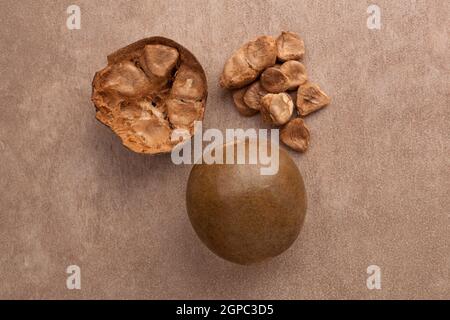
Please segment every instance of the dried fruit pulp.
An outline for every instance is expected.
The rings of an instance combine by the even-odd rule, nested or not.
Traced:
[[[172,40],[160,37],[153,37],[136,42],[108,56],[108,66],[96,73],[93,82],[92,100],[97,110],[96,118],[109,127],[120,137],[124,145],[135,152],[151,154],[169,152],[180,141],[172,139],[173,130],[182,130],[190,137],[194,132],[194,121],[203,119],[207,96],[207,86],[205,73],[196,58],[186,49]]]

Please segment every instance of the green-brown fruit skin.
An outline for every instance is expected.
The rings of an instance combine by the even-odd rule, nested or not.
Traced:
[[[252,165],[198,164],[193,167],[188,181],[187,192],[187,208],[189,217],[194,229],[199,237],[207,246],[211,250],[219,256],[229,261],[244,265],[258,262],[278,255],[288,249],[297,238],[304,221],[306,210],[306,195],[304,183],[299,170],[286,151],[280,149],[280,160],[278,173],[272,176],[260,174],[261,164]]]

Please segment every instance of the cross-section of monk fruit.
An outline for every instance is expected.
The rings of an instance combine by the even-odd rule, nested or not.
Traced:
[[[204,70],[194,55],[185,48],[172,40],[161,37],[153,37],[144,39],[120,49],[107,57],[108,65],[95,74],[93,82],[92,100],[96,109],[96,117],[99,121],[112,129],[121,139],[123,144],[131,150],[138,153],[153,154],[170,152],[176,145],[194,134],[194,122],[203,120],[207,98],[207,83]]]

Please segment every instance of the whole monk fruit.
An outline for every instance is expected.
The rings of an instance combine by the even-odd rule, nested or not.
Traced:
[[[243,164],[196,164],[190,174],[187,187],[187,211],[193,227],[199,237],[209,249],[222,258],[240,264],[252,264],[279,255],[290,247],[297,238],[304,221],[306,210],[306,194],[303,180],[300,172],[296,165],[286,151],[279,149],[279,168],[277,173],[273,175],[262,175],[260,170],[263,165],[259,160],[255,164],[251,164],[247,161]],[[225,156],[225,145],[222,152]]]

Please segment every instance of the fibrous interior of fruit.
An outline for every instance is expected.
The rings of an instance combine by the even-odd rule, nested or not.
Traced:
[[[135,152],[152,154],[171,151],[174,146],[179,141],[172,141],[171,134],[174,130],[186,130],[186,137],[191,136],[194,132],[194,121],[203,119],[207,93],[206,79],[202,70],[195,58],[186,52],[184,48],[152,43],[138,48],[133,52],[124,55],[120,61],[115,61],[96,74],[93,83],[93,93],[92,98],[97,110],[96,116],[98,120],[111,128],[122,140],[123,144]]]

